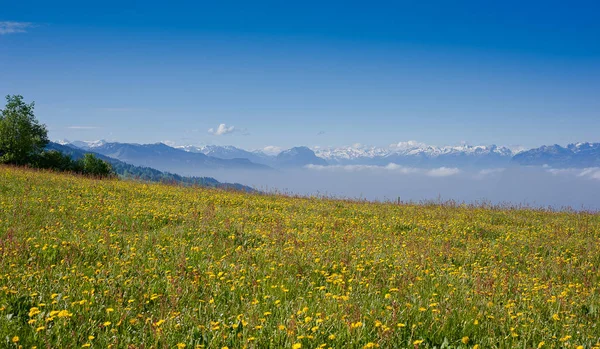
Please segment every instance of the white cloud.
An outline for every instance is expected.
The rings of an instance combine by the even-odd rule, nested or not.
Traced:
[[[404,142],[400,142],[392,144],[389,147],[390,149],[398,151],[404,150],[408,150],[416,148],[423,148],[428,146],[429,145],[423,143],[412,140],[411,140]]]
[[[586,177],[588,178],[600,180],[600,168],[596,167],[592,167],[594,168],[587,168],[582,171],[581,172],[578,176],[581,177]]]
[[[220,136],[226,134],[231,133],[235,131],[235,126],[227,126],[227,125],[223,123],[219,125],[216,130],[213,128],[211,128],[207,131],[211,134],[216,136]]]
[[[168,146],[173,147],[177,147],[178,145],[178,143],[174,141],[169,140],[165,140],[160,143],[162,143]]]
[[[384,167],[383,168],[387,170],[398,172],[402,174],[413,174],[421,172],[421,170],[417,168],[407,167],[402,166],[394,163],[390,163]]]
[[[461,172],[458,168],[453,168],[442,167],[434,169],[433,169],[426,172],[426,175],[433,177],[443,177],[455,175]]]
[[[34,27],[33,23],[27,22],[4,21],[0,21],[0,35],[10,34],[17,33],[23,33],[27,32],[27,29]]]
[[[90,126],[69,126],[68,129],[75,129],[86,130],[97,129],[100,127]]]

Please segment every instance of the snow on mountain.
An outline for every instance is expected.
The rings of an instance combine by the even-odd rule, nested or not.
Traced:
[[[61,139],[63,140],[58,140],[54,142],[61,145],[68,145],[72,143],[70,141],[66,139]]]
[[[473,158],[491,157],[497,159],[506,159],[507,162],[515,153],[509,148],[492,145],[487,146],[483,145],[473,146],[465,144],[454,146],[446,146],[438,147],[414,141],[409,141],[392,144],[387,147],[376,147],[364,146],[360,144],[355,144],[351,146],[341,147],[314,148],[316,155],[327,160],[328,162],[340,164],[359,163],[370,163],[377,162],[383,164],[391,162],[414,162],[415,158],[422,162],[428,159],[432,161],[438,158],[454,158],[458,157]]]
[[[313,149],[317,156],[329,161],[339,162],[345,160],[354,160],[364,158],[373,158],[388,155],[390,150],[384,148],[365,146],[359,143],[350,146],[342,147],[329,147],[325,148],[317,147]]]
[[[267,146],[261,149],[255,150],[252,152],[258,154],[263,154],[269,156],[275,156],[282,152],[283,150],[283,148],[275,146]]]
[[[313,147],[314,157],[304,151],[297,151],[306,147],[293,148],[293,155],[297,160],[289,162],[297,164],[315,162],[321,163],[325,162],[334,165],[380,165],[384,166],[390,163],[430,167],[435,166],[501,166],[507,164],[516,151],[508,147],[492,145],[471,145],[465,144],[450,146],[435,146],[415,141],[407,141],[392,144],[386,147],[369,146],[358,143],[349,146],[333,147]],[[253,162],[276,167],[282,166],[282,157],[291,156],[290,149],[284,150],[278,147],[271,146],[252,151],[246,150],[232,146],[204,145],[200,146],[187,145],[174,147],[189,152],[199,153],[223,159],[246,158]],[[312,161],[299,159],[304,157],[312,158]]]
[[[513,157],[512,161],[517,164],[531,166],[548,166],[556,168],[585,168],[600,167],[600,143],[593,143],[584,142],[580,143],[570,144],[565,147],[558,145],[544,146],[519,153]]]
[[[69,142],[69,145],[70,144],[81,149],[83,149],[87,150],[103,146],[107,143],[105,140],[96,140],[94,141],[77,141]]]

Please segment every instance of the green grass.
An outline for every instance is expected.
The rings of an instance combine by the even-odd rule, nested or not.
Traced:
[[[0,347],[73,348],[77,347],[114,348],[219,348],[328,347],[337,348],[390,347],[571,348],[600,346],[600,215],[582,212],[560,212],[440,205],[402,205],[265,195],[114,180],[103,181],[62,174],[0,167]]]

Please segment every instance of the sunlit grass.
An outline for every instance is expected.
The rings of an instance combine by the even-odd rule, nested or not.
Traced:
[[[402,347],[557,348],[600,347],[600,215],[587,213],[457,207],[438,205],[398,205],[264,195],[111,180],[101,180],[11,168],[0,168],[0,347],[47,348],[93,347],[134,348],[228,348],[250,347],[325,348]]]

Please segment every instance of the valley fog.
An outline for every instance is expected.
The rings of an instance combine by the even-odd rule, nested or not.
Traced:
[[[396,201],[399,197],[403,202],[444,201],[450,200],[467,203],[485,203],[535,207],[549,207],[553,209],[571,208],[577,210],[600,210],[600,168],[578,169],[553,169],[538,167],[518,167],[483,169],[471,169],[443,168],[429,169],[413,168],[390,164],[382,167],[374,166],[313,166],[297,169],[270,171],[203,171],[199,173],[191,171],[182,174],[201,176],[211,176],[222,182],[237,182],[262,191],[304,195],[317,195],[341,198],[363,199],[378,201]]]

